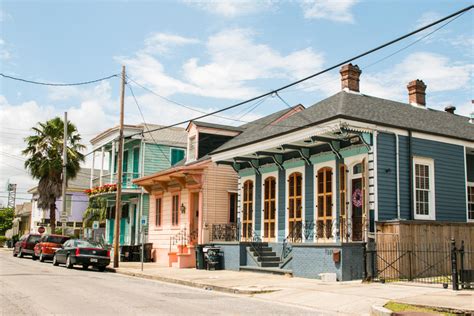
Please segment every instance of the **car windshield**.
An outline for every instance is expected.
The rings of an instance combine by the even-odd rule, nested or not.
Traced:
[[[84,240],[77,240],[74,242],[75,246],[75,247],[82,248],[103,248],[100,246],[101,245],[97,243]]]
[[[40,240],[41,236],[39,235],[31,235],[28,241],[29,242],[35,242]]]
[[[70,238],[63,236],[47,236],[45,240],[47,242],[55,243],[60,244],[62,244]]]

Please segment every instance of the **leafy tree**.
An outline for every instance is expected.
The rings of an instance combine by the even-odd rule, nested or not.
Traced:
[[[61,118],[57,117],[43,123],[39,122],[37,127],[32,128],[35,134],[24,139],[28,146],[23,152],[28,158],[25,162],[25,166],[29,171],[32,177],[39,180],[38,187],[38,207],[42,209],[50,209],[50,223],[51,231],[55,231],[56,221],[56,200],[61,196],[62,190],[62,167],[63,161],[62,156],[64,139],[63,135],[64,131],[64,123]],[[80,151],[84,149],[84,145],[80,143],[81,139],[74,124],[67,122],[67,163],[66,167],[67,173],[67,181],[75,178],[80,170],[80,163],[84,161],[84,156]]]
[[[4,235],[7,230],[11,229],[13,225],[14,213],[14,209],[12,208],[4,208],[0,209],[0,235]]]
[[[102,222],[106,220],[107,203],[107,199],[103,197],[97,197],[89,199],[89,204],[87,208],[83,214],[83,226],[84,228],[92,226],[93,221],[98,221]]]

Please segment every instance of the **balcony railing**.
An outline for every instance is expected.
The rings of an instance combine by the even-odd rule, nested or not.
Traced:
[[[137,189],[140,187],[138,186],[132,182],[133,180],[140,177],[142,175],[139,173],[123,173],[122,176],[122,188],[125,189]],[[95,187],[106,184],[113,184],[117,183],[117,173],[112,174],[112,180],[110,174],[106,174],[101,177],[97,177],[93,179],[93,187]],[[100,181],[101,179],[102,178],[102,181]]]

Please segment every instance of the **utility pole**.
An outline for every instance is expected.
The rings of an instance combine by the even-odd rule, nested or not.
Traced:
[[[67,163],[67,129],[68,125],[67,116],[67,112],[65,112],[64,115],[64,123],[63,146],[63,169],[62,176],[63,174],[62,185],[62,210],[60,218],[61,218],[62,234],[63,235],[65,235],[66,223],[63,219],[67,216],[66,209],[66,194],[67,172],[67,167],[66,169]],[[56,232],[50,232],[53,234]]]
[[[122,211],[121,204],[122,176],[122,170],[123,148],[123,136],[124,114],[124,105],[125,83],[125,66],[122,66],[122,82],[121,86],[120,107],[120,117],[118,146],[117,169],[117,184],[116,199],[114,229],[114,244],[113,251],[114,249],[113,267],[118,269],[119,265],[119,253],[120,231],[121,209]]]

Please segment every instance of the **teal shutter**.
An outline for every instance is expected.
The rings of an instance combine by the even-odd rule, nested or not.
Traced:
[[[140,161],[139,148],[137,147],[133,149],[133,178],[138,178],[139,176],[139,159]]]

